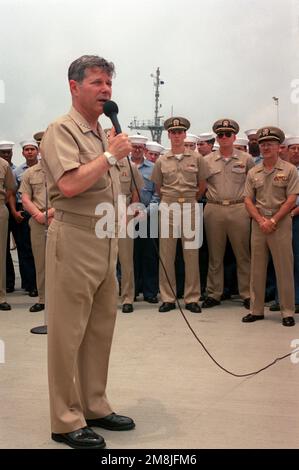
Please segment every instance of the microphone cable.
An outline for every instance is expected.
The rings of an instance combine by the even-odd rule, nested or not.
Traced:
[[[160,256],[157,244],[154,238],[150,238],[153,244],[157,256],[165,274],[168,283],[180,312],[186,324],[193,336],[213,362],[222,370],[226,373],[235,377],[241,378],[254,376],[271,367],[282,360],[293,355],[294,353],[299,352],[299,348],[295,349],[291,352],[276,358],[271,362],[267,364],[263,367],[255,371],[239,374],[233,372],[221,365],[209,351],[203,342],[199,337],[191,325],[182,308],[179,300],[170,281],[166,268]],[[107,101],[104,106],[104,112],[106,116],[110,118],[115,129],[118,134],[122,132],[117,118],[118,108],[116,104],[112,101]],[[141,201],[141,196],[133,172],[130,157],[126,156],[128,162],[133,183],[136,190],[140,203]]]

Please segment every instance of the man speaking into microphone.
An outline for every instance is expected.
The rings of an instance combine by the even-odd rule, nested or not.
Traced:
[[[48,372],[52,439],[75,448],[105,448],[105,440],[90,428],[95,427],[118,431],[134,429],[135,425],[132,419],[113,412],[105,393],[109,358],[117,308],[116,269],[117,238],[97,238],[94,227],[99,219],[95,214],[97,206],[102,203],[116,205],[119,191],[119,172],[116,162],[129,154],[132,149],[126,134],[112,135],[108,143],[98,120],[103,111],[104,103],[111,99],[114,64],[97,56],[83,55],[70,65],[68,73],[69,85],[72,98],[72,106],[70,112],[50,124],[43,137],[41,145],[42,163],[47,176],[50,201],[55,210],[55,217],[48,231],[46,262],[46,291],[48,322]]]

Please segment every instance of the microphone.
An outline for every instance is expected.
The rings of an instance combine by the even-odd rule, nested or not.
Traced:
[[[116,134],[120,134],[122,132],[121,127],[119,123],[117,115],[118,113],[118,108],[117,104],[113,101],[106,101],[104,104],[103,109],[104,113],[111,121],[114,128],[115,128]]]

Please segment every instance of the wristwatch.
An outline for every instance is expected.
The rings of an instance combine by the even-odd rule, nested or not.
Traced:
[[[106,156],[107,162],[108,162],[110,166],[114,166],[117,162],[117,161],[116,157],[111,154],[110,152],[106,151],[104,153],[105,158]]]

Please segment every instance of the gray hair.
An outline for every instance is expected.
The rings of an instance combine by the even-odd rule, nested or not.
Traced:
[[[105,72],[112,77],[115,73],[115,68],[114,64],[101,57],[94,55],[83,55],[71,63],[68,70],[68,80],[74,80],[80,83],[84,80],[85,76],[85,70],[90,68],[97,67],[101,68]]]

